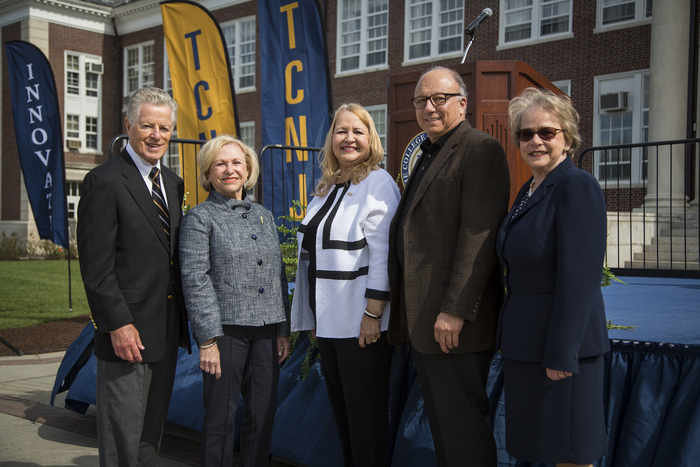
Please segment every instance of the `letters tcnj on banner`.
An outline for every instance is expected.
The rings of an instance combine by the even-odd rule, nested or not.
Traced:
[[[40,239],[48,239],[69,250],[69,243],[65,186],[65,171],[61,121],[54,77],[50,64],[43,53],[33,44],[23,41],[8,41],[6,45],[15,131],[20,162],[29,199],[35,219]]]
[[[277,144],[305,147],[322,147],[329,127],[332,107],[329,72],[325,42],[324,26],[317,1],[311,0],[260,0],[258,4],[261,50],[263,146]],[[265,206],[272,211],[276,218],[286,215],[298,220],[303,219],[304,211],[295,211],[292,205],[293,200],[299,200],[304,207],[308,204],[307,198],[321,174],[316,161],[310,159],[308,150],[288,150],[281,153],[275,150],[270,157],[263,157],[262,168]]]
[[[179,1],[169,1],[161,3],[161,10],[174,98],[179,105],[177,132],[178,138],[186,139],[209,140],[221,134],[240,135],[231,70],[226,44],[220,26],[208,10],[195,2]],[[197,204],[207,198],[206,192],[196,184],[198,176],[194,145],[183,145],[180,151],[180,164],[186,192],[190,193],[188,204]]]

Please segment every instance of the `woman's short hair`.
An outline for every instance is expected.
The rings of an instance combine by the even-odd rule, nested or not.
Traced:
[[[248,173],[248,177],[244,185],[246,189],[252,188],[257,181],[260,171],[260,169],[257,155],[254,150],[242,141],[234,136],[223,134],[209,141],[203,145],[198,154],[197,159],[199,170],[199,180],[202,186],[207,192],[211,191],[212,185],[209,176],[210,170],[215,161],[218,154],[222,147],[228,144],[235,144],[239,146],[244,154]]]
[[[372,118],[368,111],[362,105],[355,103],[347,103],[342,105],[335,111],[331,125],[326,137],[320,158],[320,163],[322,174],[315,191],[314,196],[324,196],[336,182],[337,178],[340,174],[340,166],[333,150],[333,138],[338,117],[344,112],[350,112],[357,116],[360,120],[369,130],[369,149],[367,158],[353,167],[350,182],[356,184],[368,176],[371,171],[379,168],[378,164],[383,160],[384,150]]]
[[[559,122],[564,135],[565,141],[571,146],[567,151],[567,156],[572,157],[581,144],[581,138],[578,128],[579,116],[572,103],[571,99],[565,95],[558,95],[548,90],[529,87],[511,100],[508,109],[510,130],[512,138],[516,146],[519,147],[520,141],[517,134],[521,129],[522,116],[530,109],[539,109],[547,113]]]
[[[171,109],[171,124],[174,129],[177,122],[177,112],[178,106],[175,100],[164,90],[156,87],[144,87],[139,89],[131,96],[126,113],[126,117],[130,125],[134,124],[139,116],[141,105],[145,103],[156,105],[168,105]]]

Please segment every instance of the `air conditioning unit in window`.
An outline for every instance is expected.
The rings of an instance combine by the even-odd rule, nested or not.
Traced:
[[[99,74],[103,74],[103,64],[99,63],[95,63],[87,62],[86,65],[86,72],[91,73]]]
[[[79,149],[81,146],[81,141],[77,140],[72,140],[68,139],[67,141],[66,139],[66,147],[69,149]]]
[[[628,110],[628,92],[618,92],[614,93],[605,94],[600,96],[600,111],[610,112]]]

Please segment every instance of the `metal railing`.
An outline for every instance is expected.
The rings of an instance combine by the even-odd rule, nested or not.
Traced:
[[[297,200],[305,207],[308,203],[306,190],[301,190],[299,174],[310,174],[313,178],[313,186],[320,176],[320,169],[318,159],[321,148],[313,147],[302,147],[276,144],[263,147],[259,154],[261,169],[256,189],[256,198],[270,210],[275,213],[292,205],[292,200]],[[175,138],[171,138],[168,152],[162,162],[172,169],[175,163],[179,164],[179,153],[196,156],[201,147],[207,141]],[[122,134],[115,137],[110,143],[108,149],[108,156],[111,160],[121,149],[118,143],[126,144],[129,135]],[[193,204],[197,204],[201,201],[197,197],[198,193],[194,193]],[[188,175],[178,169],[177,171],[183,179]],[[194,177],[198,177],[198,168],[196,162]],[[281,174],[281,178],[278,182],[272,178]],[[277,220],[279,226],[281,221]]]
[[[698,170],[692,163],[699,153],[700,139],[691,139],[593,147],[585,150],[579,155],[578,166],[592,172],[600,182],[605,198],[608,211],[608,240],[606,259],[608,265],[617,275],[639,275],[700,278],[699,251],[698,208],[689,204],[695,197],[694,192],[698,176],[693,177],[693,170]]]
[[[308,193],[302,187],[303,182],[307,182],[306,177],[310,174],[313,178],[312,187],[320,177],[319,155],[322,148],[314,147],[301,147],[275,144],[263,147],[260,152],[261,172],[258,184],[261,188],[261,203],[278,217],[281,210],[287,210],[295,199],[304,207],[308,205]],[[297,212],[292,216],[302,220],[304,212]],[[283,174],[281,180],[272,179],[279,174]],[[266,167],[268,171],[263,171],[261,167]],[[278,226],[281,221],[277,220]]]

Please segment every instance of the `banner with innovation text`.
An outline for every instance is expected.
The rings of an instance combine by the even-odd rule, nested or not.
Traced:
[[[34,45],[25,41],[8,41],[6,45],[12,105],[16,138],[21,167],[29,200],[31,205],[40,238],[49,240],[69,250],[69,241],[66,196],[65,189],[65,167],[61,120],[53,71],[45,55]]]

